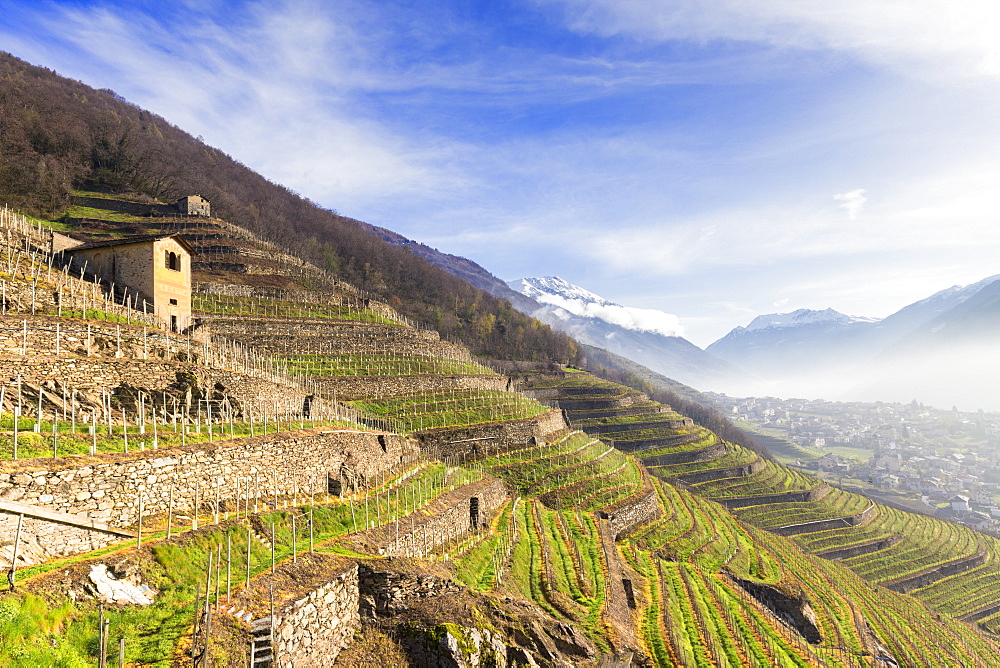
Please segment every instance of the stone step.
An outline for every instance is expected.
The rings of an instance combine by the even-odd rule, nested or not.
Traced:
[[[270,616],[266,616],[255,620],[251,624],[251,630],[255,633],[261,630],[265,630],[270,631],[272,621]]]

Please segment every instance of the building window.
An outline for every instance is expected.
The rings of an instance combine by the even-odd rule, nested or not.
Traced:
[[[178,304],[178,300],[176,299],[170,299],[169,302],[169,304],[173,306],[177,306]]]
[[[176,271],[181,271],[181,259],[176,253],[167,251],[166,256],[166,268]]]

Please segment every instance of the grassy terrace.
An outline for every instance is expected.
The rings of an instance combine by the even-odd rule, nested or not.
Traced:
[[[764,468],[750,476],[713,481],[692,485],[693,489],[699,493],[710,498],[716,498],[767,495],[796,491],[806,491],[819,485],[815,479],[765,460]]]
[[[356,306],[336,304],[325,304],[242,297],[204,293],[194,293],[192,297],[192,310],[199,313],[226,315],[245,315],[263,318],[303,318],[340,320],[403,326],[400,322],[393,320],[373,311]]]
[[[609,446],[580,432],[574,432],[556,443],[536,450],[524,452],[522,457],[506,455],[485,460],[484,465],[493,473],[514,489],[525,493],[547,476],[584,462],[588,462],[609,451]]]
[[[718,458],[705,461],[666,465],[654,466],[649,467],[649,470],[659,477],[670,478],[705,470],[727,468],[751,464],[759,458],[754,452],[733,444],[727,444],[725,454]],[[643,451],[642,456],[649,456]]]
[[[529,500],[519,504],[516,522],[518,535],[522,537],[510,556],[509,585],[559,619],[576,622],[589,637],[605,648],[599,616],[604,603],[606,572],[601,557],[596,523],[593,517],[546,510],[541,505]]]
[[[664,431],[662,437],[677,436],[677,441],[668,445],[643,448],[639,451],[642,458],[652,457],[661,455],[705,449],[719,442],[718,438],[713,432],[698,426],[685,430]],[[615,438],[616,442],[635,444],[649,439],[641,439],[637,441],[625,438]]]
[[[677,413],[670,412],[646,414],[617,416],[611,415],[606,417],[590,418],[579,420],[574,423],[580,427],[614,425],[621,424],[621,425],[637,423],[674,421],[684,419],[684,416]]]
[[[531,388],[568,388],[573,389],[602,388],[611,389],[622,392],[636,392],[625,386],[599,378],[588,373],[581,373],[577,374],[570,374],[564,377],[556,375],[546,376],[532,381]]]
[[[366,429],[356,423],[333,420],[288,419],[280,418],[276,425],[271,416],[266,425],[261,423],[216,421],[211,425],[201,419],[196,425],[192,417],[186,429],[179,423],[160,423],[155,430],[152,422],[147,422],[144,427],[130,424],[127,429],[123,428],[120,418],[116,418],[114,426],[97,425],[94,435],[90,433],[89,426],[79,422],[74,425],[71,421],[41,420],[39,432],[33,431],[40,425],[36,419],[22,418],[18,420],[17,449],[16,458],[14,450],[14,421],[11,415],[0,417],[0,460],[27,459],[39,459],[96,453],[118,453],[139,450],[180,446],[185,444],[216,441],[274,433],[278,431],[323,426],[351,429]]]
[[[389,396],[371,400],[361,400],[349,402],[354,407],[372,416],[392,420],[397,430],[407,433],[419,430],[446,427],[452,427],[534,417],[551,410],[535,401],[516,393],[496,391],[475,391],[471,390]]]
[[[936,609],[957,616],[965,615],[998,603],[997,594],[1000,590],[1000,541],[984,538],[988,551],[987,562],[976,569],[942,579],[926,587],[915,591],[914,595]],[[996,614],[983,619],[990,631],[996,632],[998,618]]]
[[[841,562],[865,578],[879,582],[911,574],[947,561],[974,554],[982,540],[993,550],[995,539],[977,535],[974,531],[952,523],[879,505],[876,516],[862,527],[837,529],[796,536],[794,540],[808,551],[819,551],[845,547],[889,536],[902,536],[901,540],[890,547],[879,551],[846,559]],[[961,574],[948,579],[958,588],[964,578],[969,577],[971,582],[983,576],[986,571],[978,569],[979,575]],[[938,591],[928,602],[947,596],[932,586],[921,591]],[[965,614],[978,608],[973,601],[958,614]],[[985,580],[995,581],[995,575]]]
[[[939,521],[913,514],[908,517],[900,531],[903,539],[885,550],[843,560],[843,564],[868,580],[879,582],[903,576],[949,561],[974,554],[980,544],[976,532],[949,522]]]
[[[740,519],[759,527],[766,528],[844,517],[860,513],[869,507],[870,501],[865,497],[838,489],[834,489],[818,501],[785,503],[769,505],[753,506],[734,510],[734,514]]]
[[[631,415],[638,416],[650,416],[658,414],[660,404],[651,400],[635,401],[627,407],[619,408],[571,409],[567,411],[574,423],[579,420],[592,419],[595,415],[597,419],[604,419],[622,417]],[[578,415],[587,415],[592,417],[582,418],[577,418]]]
[[[389,376],[425,374],[450,375],[494,375],[493,371],[475,362],[458,361],[417,356],[365,355],[299,355],[283,357],[290,373],[319,377],[384,375]]]

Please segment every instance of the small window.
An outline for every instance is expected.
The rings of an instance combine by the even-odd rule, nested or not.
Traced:
[[[167,251],[166,256],[166,260],[165,265],[168,269],[176,271],[181,271],[181,264],[180,257],[176,253]]]
[[[170,299],[169,302],[169,304],[173,306],[177,306],[178,304],[178,300],[176,299]]]

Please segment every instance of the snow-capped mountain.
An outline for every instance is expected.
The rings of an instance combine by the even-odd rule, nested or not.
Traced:
[[[539,306],[529,314],[567,333],[580,342],[610,351],[644,365],[653,370],[683,383],[699,388],[730,387],[737,380],[744,389],[753,383],[746,374],[735,367],[712,356],[680,336],[682,328],[678,318],[666,312],[620,305],[557,277],[525,278],[508,282],[507,287],[534,301]]]
[[[832,309],[813,311],[804,309],[790,313],[758,316],[747,327],[737,327],[705,350],[753,374],[768,384],[769,392],[779,395],[851,399],[908,401],[913,398],[936,405],[960,404],[973,408],[1000,407],[1000,395],[995,380],[1000,373],[1000,277],[993,276],[973,284],[948,288],[907,306],[882,320],[845,315]]]
[[[794,327],[811,325],[846,326],[858,322],[877,322],[879,318],[870,318],[862,316],[852,316],[841,313],[831,308],[821,310],[799,309],[790,313],[780,314],[770,314],[758,316],[744,329],[751,331],[774,328]]]
[[[542,304],[550,305],[574,315],[590,318],[595,318],[634,331],[659,333],[664,336],[681,336],[683,331],[677,316],[655,309],[647,309],[623,306],[610,301],[583,288],[570,283],[559,277],[551,276],[536,278],[523,278],[507,283],[510,288],[527,296]]]

